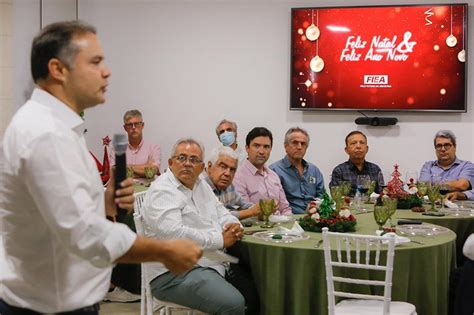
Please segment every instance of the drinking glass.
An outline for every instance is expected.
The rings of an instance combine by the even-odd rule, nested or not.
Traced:
[[[427,195],[431,203],[431,207],[430,211],[437,211],[436,207],[435,206],[436,201],[440,198],[440,192],[439,185],[434,183],[431,183],[428,187],[427,191]]]
[[[340,184],[340,185],[342,188],[342,192],[343,196],[349,196],[351,192],[352,186],[351,182],[349,181],[342,181]]]
[[[396,213],[398,200],[395,198],[383,198],[383,205],[387,207],[388,217],[391,227],[393,227],[395,226],[392,221],[392,216]]]
[[[441,196],[441,209],[442,211],[445,207],[444,206],[444,200],[446,195],[449,191],[449,186],[447,182],[448,181],[441,181],[439,184],[439,192]]]
[[[341,186],[334,186],[330,187],[331,196],[335,203],[336,209],[338,212],[341,208],[343,199],[343,187]]]
[[[127,169],[126,174],[128,178],[133,178],[134,176],[134,171],[132,166],[127,166]]]
[[[416,186],[421,197],[425,196],[427,193],[429,183],[424,181],[418,181],[416,184]]]
[[[358,175],[357,178],[357,188],[360,193],[361,193],[361,197],[362,201],[366,201],[365,197],[370,188],[371,180],[369,175]]]
[[[377,206],[377,204],[374,208],[374,218],[379,228],[379,230],[383,230],[383,227],[387,221],[389,217],[387,206],[383,205],[381,206]]]
[[[144,172],[146,179],[151,180],[155,177],[156,172],[156,168],[152,166],[147,166],[144,168]]]
[[[261,226],[263,228],[272,228],[273,226],[274,225],[269,222],[269,217],[275,210],[275,201],[272,199],[260,199],[259,202],[259,206],[263,216],[264,222]]]
[[[377,183],[376,181],[370,181],[369,190],[367,192],[368,197],[368,201],[366,202],[371,203],[373,203],[370,200],[370,195],[371,197],[372,193],[374,193]]]

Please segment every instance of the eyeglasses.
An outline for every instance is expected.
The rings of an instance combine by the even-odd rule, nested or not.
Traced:
[[[435,145],[435,149],[439,151],[443,149],[443,147],[446,151],[447,150],[451,149],[453,145],[451,143],[447,143],[443,144],[437,144]]]
[[[197,165],[202,163],[202,160],[195,156],[191,156],[189,157],[186,155],[180,154],[182,155],[174,156],[173,156],[177,161],[183,164],[187,161],[194,165]]]
[[[128,123],[125,123],[124,126],[125,128],[129,129],[141,127],[144,125],[144,122],[133,122]]]

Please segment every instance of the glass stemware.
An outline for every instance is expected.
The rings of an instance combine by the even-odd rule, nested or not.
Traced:
[[[133,178],[134,176],[134,170],[132,166],[127,166],[126,174],[128,178]]]
[[[352,186],[351,182],[349,181],[342,181],[340,184],[341,189],[342,187],[342,192],[343,196],[349,196],[351,192]]]
[[[440,192],[439,185],[434,183],[431,183],[428,187],[427,191],[427,195],[429,199],[431,204],[431,208],[430,211],[437,211],[436,207],[435,206],[436,202],[440,197]]]
[[[387,209],[388,214],[388,218],[390,222],[390,226],[393,227],[395,226],[392,221],[392,216],[396,213],[398,200],[395,198],[383,198],[383,204]]]
[[[371,180],[369,175],[358,175],[357,178],[357,188],[360,193],[361,193],[361,197],[362,201],[366,201],[365,197],[370,188]]]
[[[448,181],[441,181],[439,184],[439,191],[441,199],[441,210],[444,210],[444,200],[446,195],[449,191],[449,186],[447,182]]]
[[[428,186],[429,185],[428,182],[422,181],[418,181],[416,184],[416,186],[421,197],[425,196],[427,194]]]
[[[259,204],[259,206],[263,216],[264,222],[261,226],[263,228],[272,228],[273,226],[274,225],[269,222],[269,216],[275,211],[275,207],[276,205],[274,200],[272,199],[260,199]]]
[[[339,211],[341,208],[343,200],[343,187],[341,186],[334,186],[330,187],[331,196],[335,203],[336,210]]]
[[[144,168],[144,172],[146,179],[151,180],[155,177],[156,171],[155,167],[149,166],[147,166]]]
[[[387,206],[384,205],[380,206],[376,205],[374,208],[374,218],[379,228],[379,230],[383,230],[383,227],[387,221],[389,217],[389,212]]]
[[[375,191],[375,190],[377,183],[376,181],[370,181],[369,190],[367,192],[368,199],[367,203],[372,203],[370,199],[370,197]]]

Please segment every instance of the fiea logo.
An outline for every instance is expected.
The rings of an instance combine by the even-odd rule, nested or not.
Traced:
[[[389,84],[388,79],[388,75],[364,75],[364,84],[368,85],[368,84],[372,85],[376,84],[377,85],[385,85]]]

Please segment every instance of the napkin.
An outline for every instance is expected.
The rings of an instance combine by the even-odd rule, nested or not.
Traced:
[[[383,235],[382,236],[387,239],[386,242],[384,239],[383,243],[386,244],[388,243],[388,240],[390,237],[394,236],[395,240],[395,245],[406,243],[408,243],[411,241],[410,239],[406,237],[400,236],[393,232],[390,232]],[[376,233],[376,235],[380,236],[383,231],[377,230]]]
[[[304,231],[301,227],[297,221],[295,221],[291,229],[290,229],[283,227],[280,226],[277,230],[282,233],[289,233],[301,236],[304,235]]]
[[[374,192],[369,196],[371,202],[375,203],[380,195]]]
[[[445,206],[446,206],[451,209],[457,209],[459,208],[458,205],[451,201],[447,199],[445,199],[444,202]]]
[[[270,222],[275,223],[282,223],[289,222],[291,220],[291,216],[283,215],[270,215],[269,220]]]

